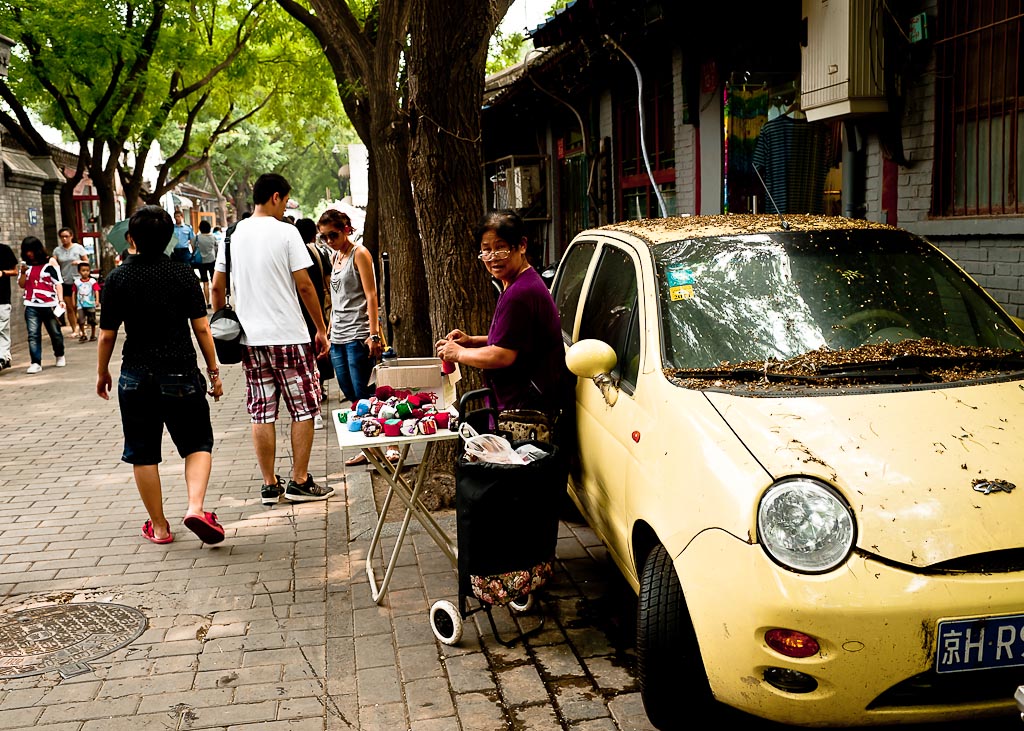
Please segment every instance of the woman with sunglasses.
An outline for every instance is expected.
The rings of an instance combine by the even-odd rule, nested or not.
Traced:
[[[379,332],[378,301],[372,257],[365,247],[354,242],[349,237],[354,231],[349,215],[335,209],[326,209],[318,221],[320,241],[330,247],[335,253],[330,279],[332,310],[330,338],[331,345],[330,354],[335,374],[344,397],[353,403],[374,394],[368,383],[375,362],[383,354]],[[365,463],[366,459],[361,453],[345,462],[349,466]],[[388,450],[388,458],[398,459],[398,450]]]
[[[564,400],[560,388],[565,382],[564,349],[558,312],[549,290],[538,273],[526,259],[527,240],[522,220],[514,211],[493,211],[481,221],[474,233],[479,258],[490,274],[500,282],[501,290],[488,335],[469,335],[458,329],[453,330],[435,344],[437,355],[444,360],[483,369],[486,382],[492,390],[499,410],[534,409],[557,415]]]

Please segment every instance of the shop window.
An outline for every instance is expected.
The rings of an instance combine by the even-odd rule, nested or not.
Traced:
[[[1003,2],[978,2],[974,0],[945,0],[939,3],[938,20],[936,91],[936,156],[934,170],[932,213],[937,216],[1024,214],[1024,145],[1024,76],[1021,72],[1024,0],[1007,0]]]
[[[623,219],[630,219],[660,216],[659,205],[644,162],[636,90],[635,86],[620,88],[617,105],[618,175],[621,194],[620,207]],[[670,61],[659,65],[657,71],[645,74],[644,101],[645,143],[654,180],[663,195],[669,216],[675,215],[675,199],[674,98]]]

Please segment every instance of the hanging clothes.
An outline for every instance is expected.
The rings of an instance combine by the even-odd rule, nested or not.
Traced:
[[[728,95],[728,127],[727,148],[728,152],[726,176],[727,184],[727,211],[736,213],[751,212],[750,199],[763,191],[751,167],[754,150],[762,127],[767,121],[769,94],[767,88],[744,89],[738,86],[731,86]]]
[[[770,194],[780,213],[802,214],[807,213],[819,214],[824,212],[824,183],[830,164],[829,156],[831,131],[829,126],[819,123],[811,123],[804,119],[796,119],[787,115],[769,121],[761,129],[753,155],[753,163],[761,173]],[[766,200],[764,210],[769,213],[774,213],[771,200]]]

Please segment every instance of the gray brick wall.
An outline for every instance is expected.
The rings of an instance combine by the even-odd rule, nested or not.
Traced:
[[[998,301],[1012,315],[1024,318],[1024,243],[1019,239],[968,238],[940,240],[934,237],[929,238],[953,259]]]

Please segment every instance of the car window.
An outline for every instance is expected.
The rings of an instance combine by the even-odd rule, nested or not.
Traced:
[[[655,248],[665,364],[677,368],[714,368],[721,364],[773,359],[784,360],[821,348],[838,351],[885,340],[928,339],[955,346],[1024,349],[1024,343],[1006,315],[994,307],[979,288],[928,243],[903,231],[845,230],[715,237],[667,243]]]
[[[614,349],[618,357],[617,374],[624,379],[631,373],[630,382],[635,383],[639,360],[639,329],[637,315],[637,277],[633,261],[625,251],[611,246],[605,246],[589,288],[584,306],[578,339],[594,338],[605,342]]]
[[[567,251],[562,262],[558,278],[554,286],[553,294],[562,325],[563,335],[567,342],[571,341],[572,329],[575,323],[579,300],[584,281],[596,246],[595,242],[582,242],[574,245]]]

